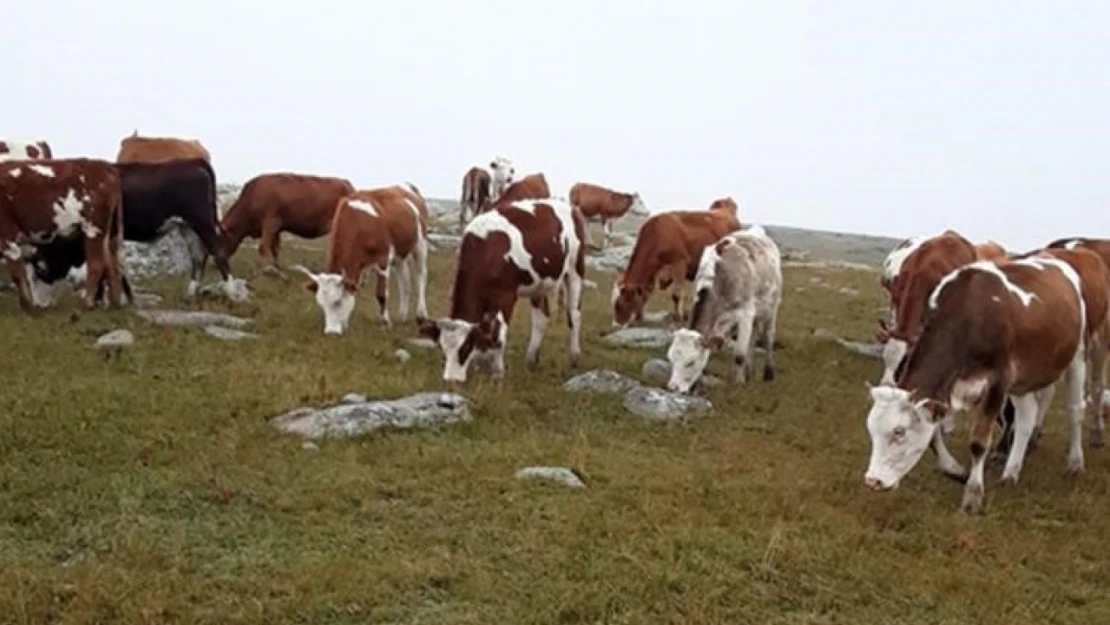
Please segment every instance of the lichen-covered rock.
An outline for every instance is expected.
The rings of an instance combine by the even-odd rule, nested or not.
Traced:
[[[626,327],[605,335],[604,340],[609,343],[622,346],[648,348],[666,347],[671,343],[672,334],[669,330],[662,328],[640,327]]]
[[[688,416],[694,416],[706,413],[713,408],[711,402],[706,398],[673,393],[656,388],[641,386],[628,391],[625,395],[623,402],[624,407],[634,414],[646,419],[654,421],[673,421],[680,420]]]
[[[437,343],[429,339],[421,337],[407,339],[407,343],[412,346],[417,348],[434,350],[439,348]]]
[[[620,374],[611,370],[593,370],[575,376],[565,382],[563,386],[564,390],[574,392],[621,393],[640,385],[636,380]]]
[[[258,338],[259,335],[253,333],[245,332],[216,325],[208,325],[204,327],[204,331],[211,336],[226,341],[232,341]]]
[[[337,405],[324,408],[301,408],[271,419],[271,425],[285,432],[312,439],[321,438],[345,438],[356,437],[381,428],[411,429],[432,427],[472,420],[468,401],[462,396],[452,393],[427,392],[393,400],[383,400]]]
[[[133,344],[135,339],[133,334],[129,330],[123,329],[117,329],[102,335],[96,341],[96,347],[103,349],[121,348],[129,346]]]
[[[573,488],[585,488],[585,483],[577,472],[573,469],[562,467],[527,467],[520,470],[514,475],[518,479],[544,479],[557,482]]]
[[[187,241],[179,229],[175,228],[158,240],[150,244],[139,243],[132,241],[125,241],[124,246],[125,265],[128,277],[141,279],[155,276],[182,275],[188,274],[191,268],[191,261]]]
[[[134,313],[152,323],[159,325],[194,326],[222,325],[234,328],[241,328],[253,323],[252,319],[243,318],[225,314],[205,311],[178,311],[157,309],[138,310]]]

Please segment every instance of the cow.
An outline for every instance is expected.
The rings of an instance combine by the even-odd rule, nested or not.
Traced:
[[[508,185],[501,194],[492,201],[491,206],[511,204],[521,200],[546,199],[551,197],[550,190],[546,178],[543,173],[534,173],[526,176]]]
[[[752,343],[757,333],[766,352],[762,379],[769,381],[775,378],[774,343],[777,316],[782,294],[781,254],[777,245],[759,225],[729,233],[715,244],[706,248],[702,254],[695,280],[695,301],[688,326],[675,331],[667,355],[672,367],[667,387],[671,392],[689,393],[701,378],[711,352],[720,348],[735,329],[737,338],[733,343],[734,383],[745,384],[753,373]]]
[[[1005,260],[1012,256],[1004,246],[992,240],[974,245],[977,258],[981,260]]]
[[[426,299],[428,242],[427,235],[429,217],[425,199],[414,185],[407,183],[389,187],[358,191],[339,200],[331,227],[331,236],[328,247],[326,272],[317,274],[300,265],[292,267],[308,276],[309,280],[304,286],[312,293],[324,314],[324,335],[341,335],[346,332],[355,304],[355,297],[365,269],[371,267],[378,273],[376,296],[380,309],[381,321],[387,327],[391,325],[388,304],[390,268],[398,268],[399,316],[402,323],[408,319],[409,283],[413,280],[416,293],[416,318],[418,322],[427,318]],[[414,277],[411,272],[413,260],[416,264]]]
[[[929,296],[924,326],[893,386],[870,387],[871,405],[865,423],[871,439],[871,454],[863,482],[874,490],[894,489],[932,443],[945,472],[966,484],[961,509],[972,514],[981,510],[984,488],[984,467],[995,424],[1009,395],[1015,407],[1015,437],[1003,473],[1003,481],[1016,482],[1046,389],[1066,374],[1072,438],[1067,467],[1074,473],[1083,472],[1082,428],[1084,404],[1086,313],[1080,277],[1070,264],[1057,258],[1037,257],[1003,262],[976,261],[947,273]],[[949,412],[976,410],[971,437],[972,466],[969,473],[947,452],[937,428]]]
[[[501,382],[505,369],[504,357],[508,328],[518,296],[529,297],[532,308],[531,335],[526,357],[529,368],[536,368],[549,314],[548,298],[563,284],[566,289],[567,319],[570,330],[568,351],[571,368],[576,367],[580,357],[581,296],[585,265],[584,234],[585,220],[568,202],[555,199],[538,199],[502,204],[475,217],[466,227],[459,248],[448,317],[421,323],[418,334],[437,343],[445,356],[443,380],[449,384],[465,382],[470,364],[479,356],[491,362],[494,379]]]
[[[0,140],[0,162],[15,160],[50,160],[54,158],[52,150],[47,141],[43,140],[22,141],[4,140]]]
[[[627,266],[614,282],[610,297],[613,312],[612,325],[616,327],[625,326],[634,321],[642,321],[644,305],[658,284],[662,288],[671,287],[671,297],[674,308],[672,319],[678,323],[684,316],[681,307],[685,283],[695,279],[703,248],[721,239],[725,234],[740,228],[735,202],[708,210],[675,210],[655,214],[641,225]]]
[[[232,276],[227,254],[219,234],[215,175],[208,161],[200,158],[152,163],[136,162],[117,164],[123,205],[123,232],[125,240],[143,243],[153,243],[174,230],[178,230],[186,242],[191,261],[190,278],[186,287],[186,297],[195,299],[208,257],[212,256],[224,282],[225,293],[233,301],[247,300],[246,285]],[[34,254],[35,280],[45,283],[52,288],[73,269],[85,262],[83,249],[72,242],[56,241],[40,247]],[[124,280],[124,289],[129,299],[134,299],[130,284]],[[53,299],[51,295],[38,305],[49,305]],[[98,294],[103,291],[98,284]]]
[[[22,245],[42,245],[65,239],[76,239],[82,244],[88,263],[85,297],[81,300],[85,309],[93,308],[95,288],[106,274],[110,308],[120,305],[123,276],[122,249],[123,228],[120,176],[113,164],[104,160],[82,158],[30,161],[11,161],[0,163],[0,254],[5,260],[15,286],[21,308],[32,313],[34,303]]]
[[[491,191],[491,177],[488,171],[480,167],[474,166],[468,170],[464,176],[463,181],[459,213],[459,227],[462,231],[469,218],[482,212],[488,207]]]
[[[355,188],[348,179],[285,172],[260,174],[249,180],[224,215],[220,225],[223,242],[230,258],[237,251],[245,237],[259,238],[258,252],[261,264],[270,266],[280,274],[279,260],[280,240],[283,231],[302,238],[315,239],[330,233],[336,209],[342,199],[355,192]]]
[[[601,221],[603,236],[601,248],[605,247],[608,240],[612,235],[612,224],[628,214],[645,216],[649,214],[638,192],[629,193],[616,191],[586,182],[577,182],[570,188],[568,198],[571,204],[581,210],[587,221]],[[590,244],[588,236],[586,244]]]
[[[116,161],[120,163],[160,163],[175,160],[183,160],[200,158],[210,163],[211,159],[209,151],[197,140],[163,137],[139,136],[136,128],[133,134],[121,139]]]
[[[491,173],[490,190],[490,201],[493,202],[498,200],[508,186],[514,182],[515,178],[515,167],[510,159],[500,156],[496,156],[490,163],[489,169]]]

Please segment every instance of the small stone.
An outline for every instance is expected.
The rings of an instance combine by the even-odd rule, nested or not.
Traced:
[[[368,402],[368,398],[364,395],[356,393],[349,393],[345,395],[340,400],[342,404],[356,404]]]
[[[411,354],[407,351],[400,348],[394,351],[394,356],[400,363],[404,363],[408,362],[411,358]]]
[[[668,346],[672,339],[670,330],[660,328],[635,327],[629,327],[620,329],[605,336],[604,340],[609,343],[623,346],[647,348],[655,348]]]
[[[429,339],[423,337],[409,338],[406,342],[411,346],[422,349],[438,349],[439,347],[437,343]]]
[[[838,290],[842,294],[853,296],[859,296],[859,290],[846,287],[843,287]]]
[[[215,325],[209,325],[204,327],[204,331],[208,334],[216,338],[227,341],[251,339],[257,338],[258,334],[250,333]]]
[[[610,370],[593,370],[575,376],[564,383],[563,387],[565,391],[576,392],[621,393],[640,385],[636,380]]]
[[[544,467],[536,466],[521,469],[514,475],[518,479],[546,479],[561,483],[572,488],[585,488],[585,484],[576,470],[562,467]]]
[[[219,325],[235,328],[241,328],[253,322],[253,320],[220,313],[201,311],[178,311],[158,309],[138,310],[134,313],[152,323],[160,325],[196,326]]]
[[[656,323],[666,321],[670,317],[671,313],[664,311],[652,311],[650,312],[646,312],[643,316],[645,321]]]
[[[305,441],[302,445],[302,449],[309,451],[319,451],[319,446],[315,443],[311,441]]]
[[[689,416],[699,415],[707,412],[713,408],[711,402],[706,398],[673,393],[656,388],[640,386],[629,391],[625,395],[623,402],[624,407],[637,416],[653,421],[677,421]]]
[[[103,349],[116,348],[118,349],[132,345],[135,341],[133,334],[129,330],[123,329],[119,329],[107,333],[99,337],[96,341],[96,347]]]
[[[584,289],[597,289],[598,287],[597,282],[587,279],[582,279],[582,285]]]

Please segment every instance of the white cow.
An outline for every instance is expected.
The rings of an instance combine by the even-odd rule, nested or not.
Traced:
[[[711,351],[718,349],[735,329],[737,337],[733,344],[734,366],[734,383],[746,383],[751,376],[753,367],[752,346],[754,335],[758,332],[766,350],[763,379],[772,380],[775,374],[773,348],[777,315],[782,293],[781,253],[778,247],[759,225],[734,231],[703,251],[695,281],[695,301],[689,327],[676,330],[667,353],[672,367],[667,389],[688,394],[703,373]]]

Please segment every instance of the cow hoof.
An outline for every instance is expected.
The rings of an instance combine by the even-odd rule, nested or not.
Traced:
[[[1105,443],[1104,438],[1104,432],[1099,430],[1092,430],[1090,437],[1090,443],[1091,447],[1096,448],[1100,448],[1104,447]]]
[[[776,373],[774,368],[770,367],[765,367],[763,374],[763,381],[774,381]]]

